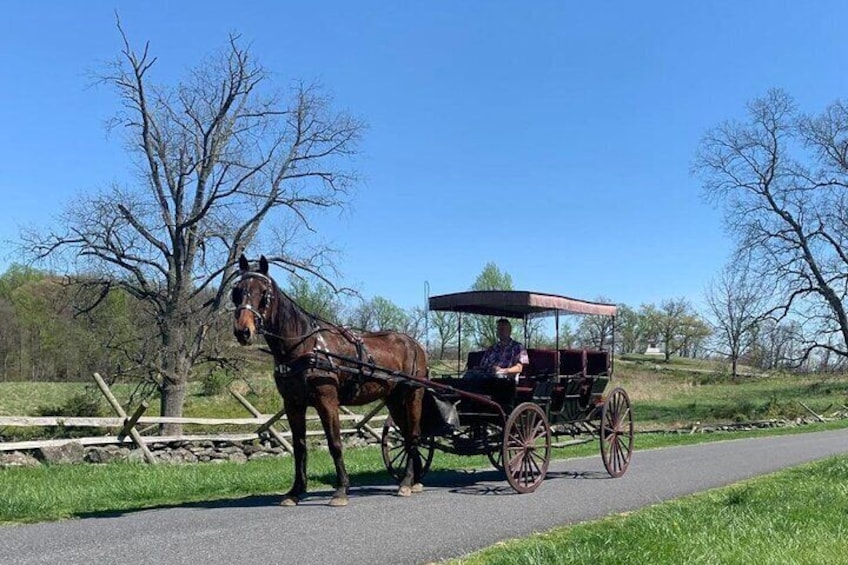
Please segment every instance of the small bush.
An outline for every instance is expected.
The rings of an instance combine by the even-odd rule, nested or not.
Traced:
[[[99,391],[93,388],[88,388],[84,391],[76,393],[68,397],[58,404],[42,405],[35,410],[35,416],[80,417],[102,417],[106,415],[104,400],[101,396]],[[107,432],[105,428],[67,428],[63,426],[49,426],[44,428],[45,437],[57,439],[61,438],[84,437],[90,435],[99,435]]]
[[[68,397],[58,404],[43,405],[37,408],[35,412],[36,416],[90,417],[101,417],[105,415],[105,407],[100,392],[88,387],[85,391],[76,393]]]
[[[203,377],[199,394],[202,396],[217,396],[224,393],[234,378],[225,372],[219,371],[212,371]]]

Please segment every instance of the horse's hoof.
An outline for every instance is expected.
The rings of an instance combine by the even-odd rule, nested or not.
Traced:
[[[410,497],[413,491],[411,487],[407,486],[400,486],[397,495],[401,497]]]
[[[412,485],[411,490],[412,493],[420,493],[424,491],[424,487],[422,483],[416,483]]]
[[[280,503],[280,506],[288,507],[292,507],[297,505],[299,501],[298,498],[290,495],[285,495]]]
[[[348,505],[348,500],[347,496],[335,496],[330,499],[329,506],[336,507],[343,507]]]

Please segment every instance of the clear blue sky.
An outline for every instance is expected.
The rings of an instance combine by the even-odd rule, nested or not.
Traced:
[[[117,9],[133,42],[151,41],[159,78],[172,79],[225,42],[228,31],[240,32],[282,88],[295,78],[318,79],[333,93],[337,104],[369,123],[357,169],[363,176],[350,211],[320,220],[321,235],[341,249],[341,282],[407,306],[422,303],[426,279],[434,294],[466,289],[489,260],[511,273],[516,287],[590,298],[600,295],[632,305],[683,296],[699,303],[705,283],[718,272],[731,250],[718,212],[702,201],[699,182],[688,173],[699,139],[710,126],[743,114],[745,102],[773,87],[785,88],[806,111],[817,111],[846,92],[848,3],[842,2],[472,2],[4,2],[0,35],[0,272],[17,259],[11,250],[21,225],[46,226],[76,194],[128,178],[128,165],[119,136],[108,137],[103,126],[116,107],[110,90],[90,87],[89,72],[119,53],[113,10]]]

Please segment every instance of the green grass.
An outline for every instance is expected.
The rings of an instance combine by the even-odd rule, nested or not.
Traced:
[[[846,563],[848,547],[848,457],[840,456],[627,514],[554,530],[525,539],[501,543],[451,563],[455,565],[560,564],[624,564],[639,563],[662,564],[826,564]]]

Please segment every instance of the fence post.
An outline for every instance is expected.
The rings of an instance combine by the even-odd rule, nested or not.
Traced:
[[[115,412],[125,420],[124,429],[126,429],[133,440],[142,452],[147,463],[152,464],[156,464],[156,459],[149,450],[139,432],[135,429],[134,423],[130,426],[128,416],[112,393],[105,381],[98,373],[94,373],[93,376],[98,386]],[[136,411],[138,418],[142,415]],[[138,419],[134,413],[134,418]]]
[[[131,429],[135,427],[139,419],[144,413],[149,406],[148,402],[144,399],[134,413],[125,423],[117,437],[119,442],[123,441],[125,437],[129,434]]]
[[[284,415],[286,411],[282,410],[270,419],[257,430],[257,434],[261,434],[263,431],[267,431],[279,444],[291,454],[294,451],[292,446],[272,425]],[[260,417],[262,414],[245,398],[241,394],[234,390],[230,389],[230,392],[243,407],[255,417]]]
[[[377,406],[355,423],[355,427],[358,431],[363,429],[371,435],[378,441],[382,441],[382,436],[366,423],[385,406],[385,402],[380,402]],[[356,415],[354,412],[343,406],[339,406],[341,411],[348,415]]]

